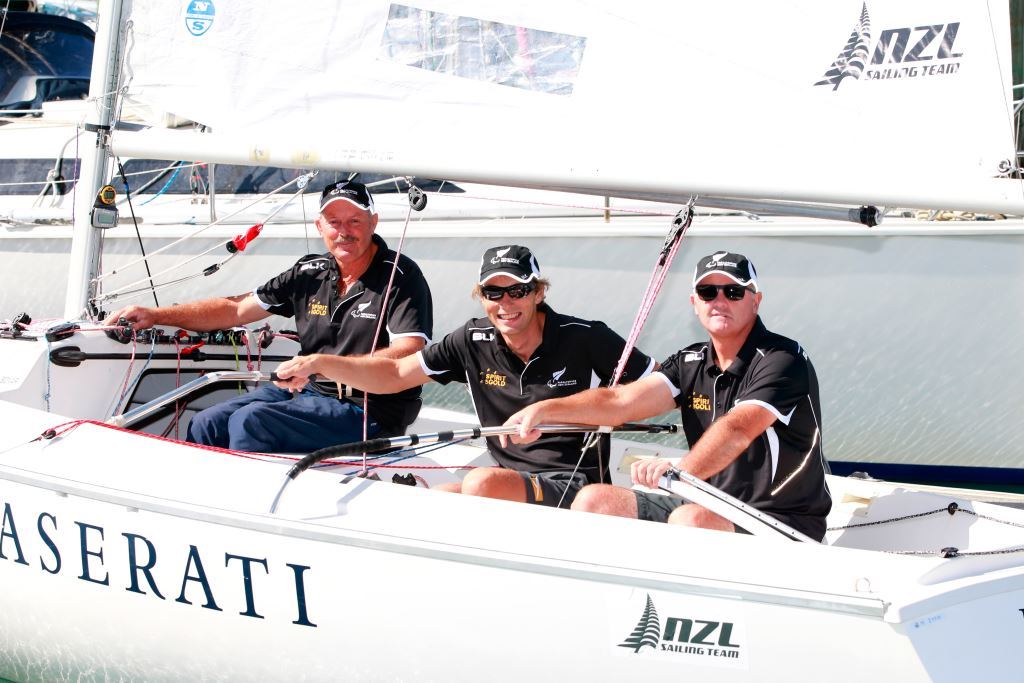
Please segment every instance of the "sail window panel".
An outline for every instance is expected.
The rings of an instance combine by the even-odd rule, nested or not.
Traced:
[[[452,15],[399,4],[391,4],[380,50],[381,59],[437,73],[548,94],[572,95],[586,46],[586,37],[540,30],[473,17]]]
[[[146,194],[185,195],[195,193],[206,194],[209,184],[209,166],[205,164],[192,164],[186,161],[180,165],[163,160],[131,159],[124,162],[123,166],[133,191],[146,185]],[[252,195],[269,193],[291,181],[304,172],[292,168],[268,167],[228,164],[216,164],[214,176],[216,193]],[[403,179],[386,182],[392,177],[379,174],[356,174],[354,179],[371,185],[374,195],[408,192],[408,186]],[[327,185],[343,178],[347,178],[352,174],[323,171],[311,180],[305,189],[306,194],[318,194]],[[416,185],[425,191],[449,193],[464,191],[454,183],[420,178],[414,178]]]
[[[187,195],[195,193],[206,194],[209,183],[209,168],[207,164],[193,165],[187,162],[181,164],[161,160],[129,159],[122,164],[133,194],[143,189],[145,194]],[[270,193],[302,173],[297,169],[226,164],[216,164],[215,176],[216,193],[251,195]],[[46,184],[47,175],[57,164],[57,159],[35,158],[16,158],[12,159],[0,159],[0,195],[37,195]],[[358,173],[353,178],[371,186],[374,194],[402,194],[408,191],[408,186],[404,179],[394,179],[383,174]],[[78,177],[80,162],[73,158],[64,158],[58,168],[62,180],[55,181],[64,188],[62,194],[69,193]],[[415,185],[424,191],[443,193],[463,193],[463,189],[454,183],[414,177]],[[353,174],[323,171],[311,180],[306,188],[306,193],[318,194],[327,185]],[[116,183],[119,193],[122,188],[118,174]]]

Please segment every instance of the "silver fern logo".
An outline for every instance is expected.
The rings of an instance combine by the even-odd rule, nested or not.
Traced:
[[[510,258],[506,258],[506,255],[511,251],[512,245],[503,249],[495,251],[496,255],[489,261],[493,264],[496,264],[504,262],[508,262],[517,263],[519,259]]]
[[[845,78],[859,79],[867,64],[871,41],[870,26],[870,19],[866,3],[864,3],[860,17],[851,34],[846,45],[821,79],[813,85],[833,85],[832,91],[836,90]]]
[[[577,384],[577,380],[573,379],[562,380],[561,378],[567,370],[567,367],[564,367],[560,370],[552,373],[552,378],[548,381],[547,386],[550,388],[574,386]]]
[[[722,261],[728,254],[728,252],[722,252],[718,252],[711,256],[711,260],[706,266],[707,269],[725,266],[731,266],[735,267],[737,264],[733,262]]]
[[[660,639],[661,627],[657,612],[650,595],[647,595],[645,608],[636,626],[624,642],[620,643],[619,647],[631,649],[638,654],[641,648],[646,647],[656,649]]]
[[[375,313],[367,313],[366,309],[370,306],[372,302],[366,302],[358,305],[356,309],[352,311],[351,316],[354,318],[362,318],[376,320],[378,315]]]

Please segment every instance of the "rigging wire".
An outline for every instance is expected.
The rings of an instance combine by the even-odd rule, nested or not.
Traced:
[[[304,184],[280,205],[267,215],[263,222],[255,225],[244,235],[240,235],[226,244],[236,244],[236,250],[229,248],[230,254],[219,262],[206,268],[201,272],[169,282],[159,283],[156,287],[163,287],[197,277],[213,274],[243,250],[248,242],[258,236],[263,227],[299,195],[305,191]],[[92,303],[96,304],[118,298],[126,294],[136,294],[141,290],[131,289],[147,281],[143,278],[132,282],[94,299]],[[167,268],[151,276],[155,278],[183,267],[227,245],[219,243],[201,252]],[[179,239],[151,253],[151,257],[163,252],[170,248],[226,219],[226,217],[207,225],[185,237]],[[94,281],[98,283],[141,261],[137,259],[122,267],[98,276]],[[285,184],[282,188],[316,174],[315,170],[310,174],[305,174]],[[266,195],[235,213],[241,212],[267,199]]]
[[[599,215],[604,215],[609,209],[604,206],[593,206],[564,202],[543,202],[532,199],[518,199],[478,195],[462,192],[442,192],[440,188],[437,190],[425,192],[430,195],[442,195],[446,198],[465,199],[473,199],[513,204],[523,204],[533,206],[542,206],[567,209],[577,209],[594,212]],[[625,213],[643,216],[673,216],[671,212],[618,207],[612,209],[613,213]]]
[[[218,219],[189,233],[150,253],[150,257],[154,257],[167,251],[201,234],[207,230],[228,220],[266,201],[271,197],[303,179],[315,175],[315,171],[296,177],[273,190],[253,200],[233,213]],[[118,269],[97,276],[97,281],[101,281],[114,275],[141,262],[141,259],[137,259],[122,266]],[[271,217],[275,215],[294,198],[294,194],[280,207],[270,214]],[[219,249],[219,245],[210,250]],[[305,188],[299,188],[301,192]]]
[[[80,139],[82,128],[81,124],[76,125],[75,146],[75,154],[74,175],[75,181],[72,186],[72,206],[75,206],[77,201],[77,194],[78,180],[81,170],[80,166],[81,162],[80,157]],[[76,222],[75,213],[76,212],[72,211],[72,233],[75,233]]]
[[[309,225],[306,209],[305,201],[301,201],[300,204],[302,214],[303,228],[305,243],[305,249],[307,254],[312,253],[310,247],[310,240],[308,227]]]
[[[8,11],[9,13],[10,0],[6,0],[5,6],[1,12],[0,10],[0,37],[2,37],[4,30],[6,22]]]
[[[1007,109],[1007,123],[1012,129],[1011,134],[1014,144],[1015,157],[1009,161],[1008,175],[1020,171],[1017,155],[1019,148],[1018,127],[1015,123],[1015,113],[1012,109],[1012,89],[1009,101],[1004,98],[1004,105]],[[994,45],[999,45],[994,22],[991,5],[986,2],[985,7],[988,20],[990,35]],[[1000,52],[996,50],[995,57],[1001,80],[1005,73],[1005,66],[1000,59]],[[1024,199],[1024,181],[1020,185],[1021,195]],[[1008,81],[1012,83],[1012,73],[1010,78],[1002,81]]]
[[[369,356],[373,357],[376,350],[380,332],[385,318],[392,288],[397,270],[408,228],[414,208],[412,179],[408,177],[407,181],[410,187],[409,194],[410,199],[406,217],[395,253],[395,257],[382,300],[380,312],[370,349]],[[368,440],[368,397],[370,393],[363,391],[363,441]],[[366,451],[363,455],[365,467]]]
[[[150,287],[156,308],[160,306],[157,295],[145,249],[132,203],[131,198],[131,190],[127,179],[124,173],[124,168],[119,158],[115,156],[115,161],[124,187],[126,199],[130,212],[139,246],[142,256]]]

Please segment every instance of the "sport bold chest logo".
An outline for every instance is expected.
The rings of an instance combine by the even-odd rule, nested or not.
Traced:
[[[315,298],[311,298],[308,305],[307,315],[311,317],[318,316],[328,316],[328,306]]]
[[[708,396],[697,393],[693,393],[689,395],[690,406],[693,410],[698,411],[707,412],[711,410],[711,402]]]
[[[491,368],[487,368],[484,370],[479,372],[479,382],[481,385],[499,388],[504,388],[507,384],[507,377],[496,370],[492,370]]]

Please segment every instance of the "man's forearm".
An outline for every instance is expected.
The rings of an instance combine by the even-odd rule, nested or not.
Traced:
[[[760,428],[746,414],[730,413],[715,421],[687,454],[681,458],[677,465],[694,476],[705,480],[723,470],[745,451],[753,440],[752,433]],[[756,433],[764,433],[762,429]]]
[[[315,373],[337,382],[369,393],[384,394],[396,393],[414,386],[415,383],[403,382],[399,375],[397,363],[394,359],[376,356],[349,357],[321,354],[316,354]]]
[[[202,300],[153,309],[154,324],[181,328],[197,331],[207,331],[234,327],[240,324],[238,309],[238,302],[235,297],[228,298],[224,297]]]
[[[545,400],[539,405],[542,411],[543,419],[546,423],[571,423],[597,425],[616,424],[633,418],[629,417],[623,418],[626,408],[616,395],[614,390],[606,388],[588,390],[565,398]]]

